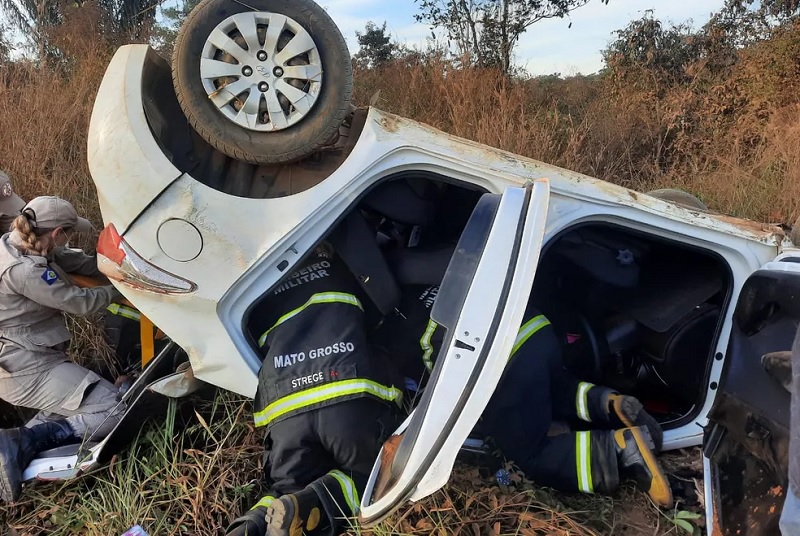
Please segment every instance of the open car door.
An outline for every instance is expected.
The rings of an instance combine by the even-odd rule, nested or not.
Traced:
[[[530,294],[543,238],[549,198],[549,181],[543,179],[527,184],[525,188],[509,187],[502,195],[486,194],[479,200],[461,237],[442,283],[430,317],[447,331],[430,380],[420,401],[404,424],[385,443],[374,466],[361,502],[360,522],[367,527],[385,518],[409,500],[417,501],[439,490],[448,480],[458,452],[483,412],[502,374],[516,337]]]
[[[790,394],[773,374],[769,373],[762,364],[762,356],[768,353],[790,350],[800,319],[800,266],[794,258],[768,264],[750,276],[744,285],[734,312],[729,346],[716,400],[709,414],[710,421],[704,435],[704,472],[708,534],[746,536],[780,535],[778,524],[787,491],[789,450]]]

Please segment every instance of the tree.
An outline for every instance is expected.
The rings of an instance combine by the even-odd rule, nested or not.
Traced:
[[[738,49],[769,38],[775,28],[800,19],[800,0],[726,0],[724,6],[717,12],[713,14],[710,20],[703,29],[706,35],[715,36],[724,40],[726,45],[732,49]]]
[[[420,13],[414,16],[417,21],[429,24],[432,29],[439,28],[445,30],[450,40],[461,55],[469,56],[471,62],[479,66],[500,68],[504,74],[510,73],[513,51],[521,35],[532,25],[544,19],[565,17],[572,11],[588,3],[589,0],[415,0],[419,5]],[[609,0],[599,0],[607,4]]]
[[[391,38],[386,33],[386,21],[379,27],[371,21],[366,24],[364,33],[356,31],[356,37],[360,47],[354,58],[357,64],[366,68],[374,68],[382,66],[393,59],[398,48],[397,44],[391,42]]]
[[[166,57],[171,57],[172,52],[178,32],[183,22],[194,7],[199,4],[200,0],[179,0],[179,3],[173,7],[162,7],[161,14],[161,19],[154,27],[151,40],[154,47]]]
[[[653,16],[653,10],[647,10],[641,18],[632,21],[623,29],[615,31],[616,39],[603,51],[604,63],[618,75],[624,75],[631,70],[641,69],[658,74],[660,78],[666,77],[673,81],[678,81],[686,76],[686,67],[701,57],[704,51],[704,41],[692,31],[691,26],[686,23],[665,25]]]
[[[86,2],[82,0],[0,0],[0,5],[12,29],[24,36],[36,47],[40,58],[47,56],[58,56],[58,51],[53,49],[48,38],[48,29],[63,23],[68,9],[83,6]],[[140,41],[147,37],[155,20],[155,9],[161,0],[95,0],[91,3],[100,10],[101,16],[100,29],[104,37],[114,41]]]
[[[0,24],[0,66],[10,61],[13,48],[6,35],[6,31],[4,27]]]

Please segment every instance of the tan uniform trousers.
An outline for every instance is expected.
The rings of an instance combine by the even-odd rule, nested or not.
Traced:
[[[13,405],[40,410],[39,414],[26,425],[30,427],[43,421],[64,418],[71,426],[77,437],[87,438],[94,434],[95,440],[105,437],[119,421],[123,412],[122,406],[118,407],[117,388],[111,383],[95,373],[68,360],[65,352],[55,349],[29,350],[0,338],[0,398]]]

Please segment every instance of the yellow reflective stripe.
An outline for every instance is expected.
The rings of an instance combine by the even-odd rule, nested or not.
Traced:
[[[106,309],[113,314],[127,318],[132,320],[139,321],[141,317],[141,313],[132,308],[121,305],[117,303],[112,303]]]
[[[299,307],[281,316],[274,325],[265,331],[258,340],[259,347],[263,347],[266,342],[267,337],[270,332],[278,326],[301,312],[311,305],[326,303],[343,303],[356,306],[363,311],[363,307],[357,297],[349,293],[329,292],[313,294],[306,303]]]
[[[373,381],[364,379],[351,379],[330,383],[286,396],[275,401],[262,410],[254,413],[255,426],[264,426],[276,419],[286,414],[302,408],[344,396],[359,394],[370,394],[387,401],[395,401],[399,406],[402,402],[402,393],[398,388],[385,386]]]
[[[591,419],[588,407],[588,391],[595,385],[588,382],[580,382],[578,388],[576,395],[576,410],[578,418],[587,422],[591,422]]]
[[[591,465],[591,441],[590,432],[576,432],[576,464],[578,488],[581,492],[588,493],[594,493],[593,488]]]
[[[268,495],[266,495],[259,500],[250,510],[253,510],[257,508],[262,506],[267,508],[271,505],[274,500],[276,500],[274,496]]]
[[[550,323],[544,315],[537,315],[522,326],[519,331],[510,355],[509,360],[513,357],[523,344],[532,336],[541,329],[546,326],[550,325]]]
[[[342,490],[343,495],[352,515],[358,514],[360,502],[357,490],[352,479],[339,470],[331,470],[328,474],[334,477],[338,482]]]
[[[431,340],[434,333],[438,326],[436,322],[431,319],[429,319],[426,329],[420,340],[420,346],[423,352],[422,359],[428,371],[432,371],[433,365],[431,358],[433,350]]]

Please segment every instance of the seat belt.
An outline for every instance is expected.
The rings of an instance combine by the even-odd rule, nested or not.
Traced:
[[[339,224],[329,238],[337,253],[355,276],[364,291],[382,315],[386,315],[395,310],[400,300],[400,289],[376,241],[375,234],[370,228],[366,220],[359,210],[354,210]]]

